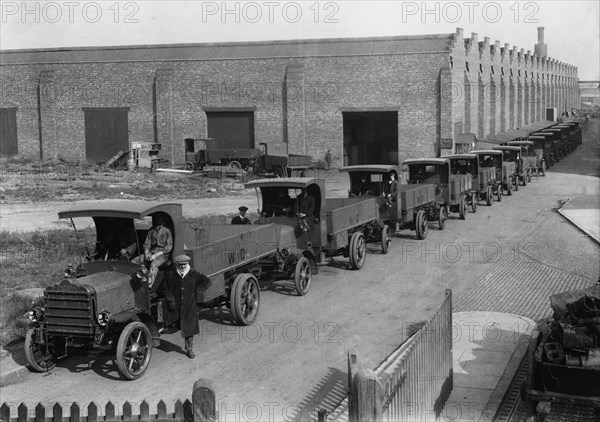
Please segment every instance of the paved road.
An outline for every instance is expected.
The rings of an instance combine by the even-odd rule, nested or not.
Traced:
[[[347,270],[347,260],[341,258],[321,268],[306,297],[298,297],[289,293],[289,285],[282,283],[264,287],[258,322],[254,327],[232,327],[227,311],[204,312],[201,322],[202,333],[196,339],[197,358],[191,361],[180,352],[182,340],[177,334],[166,336],[160,348],[154,351],[150,368],[141,380],[130,382],[119,381],[110,355],[102,354],[93,359],[74,356],[47,374],[28,374],[22,382],[2,388],[2,400],[13,405],[23,401],[48,403],[77,401],[84,407],[92,398],[96,403],[149,402],[152,413],[161,398],[171,407],[175,400],[189,398],[193,382],[200,377],[215,381],[222,420],[256,420],[307,419],[316,402],[328,408],[345,394],[347,349],[356,348],[366,366],[373,368],[403,340],[407,324],[427,318],[442,299],[445,288],[452,288],[460,310],[503,303],[504,312],[510,312],[520,289],[529,282],[516,271],[495,279],[499,282],[510,282],[510,290],[494,289],[487,280],[502,266],[516,267],[525,258],[541,265],[552,265],[583,282],[598,279],[598,249],[590,240],[557,216],[556,207],[573,195],[598,195],[598,178],[582,174],[580,157],[590,153],[583,147],[542,178],[490,207],[480,206],[476,214],[468,213],[467,222],[452,218],[441,232],[432,225],[426,241],[415,241],[412,232],[402,232],[394,241],[389,255],[380,255],[375,248],[361,271]],[[534,294],[530,301],[518,306],[525,311],[537,298]],[[546,232],[553,240],[538,237]],[[555,281],[555,288],[560,288],[560,280]]]

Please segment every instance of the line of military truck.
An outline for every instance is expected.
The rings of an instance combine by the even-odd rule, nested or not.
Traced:
[[[307,177],[259,179],[246,183],[245,188],[256,189],[260,219],[252,225],[192,225],[184,223],[181,204],[140,201],[117,201],[73,206],[59,213],[59,218],[72,219],[84,217],[93,219],[97,239],[111,238],[111,230],[132,230],[139,250],[153,221],[160,218],[173,233],[172,257],[186,253],[190,256],[192,268],[210,277],[212,285],[198,298],[199,308],[221,308],[236,324],[247,325],[256,320],[260,304],[260,281],[281,283],[281,289],[303,296],[309,291],[313,275],[318,273],[318,265],[333,257],[347,257],[351,269],[359,270],[365,263],[368,243],[376,244],[383,254],[388,253],[393,234],[401,230],[414,230],[418,239],[426,239],[431,220],[443,231],[449,212],[458,213],[460,219],[465,219],[469,208],[475,213],[480,200],[490,205],[538,176],[544,176],[547,168],[581,144],[581,130],[577,121],[553,126],[529,135],[528,139],[510,140],[506,145],[436,158],[412,159],[404,161],[406,183],[400,183],[401,167],[393,165],[359,165],[340,168],[350,176],[349,198],[325,198],[325,180]],[[155,292],[165,272],[174,266],[170,260],[163,264],[151,290],[148,284],[148,272],[144,264],[119,259],[117,245],[100,259],[89,256],[67,269],[61,282],[47,288],[44,293],[44,305],[29,311],[31,326],[26,335],[25,352],[29,366],[39,372],[48,371],[74,347],[90,347],[114,351],[119,374],[126,379],[138,379],[148,368],[153,348],[160,344],[159,326],[162,302]],[[312,196],[312,205],[306,214],[298,202],[307,196]]]

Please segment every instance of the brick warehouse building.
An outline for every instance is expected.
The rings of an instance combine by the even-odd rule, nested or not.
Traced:
[[[329,148],[339,164],[395,163],[411,157],[435,156],[463,133],[474,133],[478,139],[545,119],[545,108],[556,107],[559,113],[579,105],[577,68],[547,57],[542,28],[538,28],[538,41],[534,53],[476,37],[464,38],[460,28],[452,34],[350,39],[327,39],[313,40],[29,50],[12,50],[0,52],[0,152],[3,157],[14,155],[45,159],[58,155],[68,160],[101,162],[137,144],[162,143],[161,155],[175,165],[184,163],[186,139],[214,137],[225,147],[250,148],[262,142],[275,149],[322,158]]]

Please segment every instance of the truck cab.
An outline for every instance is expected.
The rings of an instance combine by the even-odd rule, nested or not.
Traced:
[[[461,219],[465,219],[468,201],[467,196],[472,188],[472,176],[469,174],[451,174],[451,162],[446,158],[420,158],[405,160],[402,164],[408,166],[408,183],[419,183],[432,184],[436,186],[435,194],[436,202],[442,206],[445,210],[444,212],[451,211],[459,213]]]
[[[506,189],[508,195],[512,195],[512,189],[518,190],[519,186],[519,174],[518,169],[522,166],[522,162],[520,159],[520,147],[516,146],[497,146],[492,147],[493,150],[497,150],[502,152],[503,161],[502,174],[502,182]]]
[[[63,280],[44,291],[44,307],[33,309],[30,313],[30,319],[33,323],[26,336],[25,353],[29,366],[36,371],[43,372],[54,366],[57,359],[66,356],[68,348],[74,346],[84,346],[103,349],[110,349],[116,346],[116,362],[119,373],[126,379],[136,379],[143,375],[149,364],[153,346],[159,342],[157,299],[148,286],[148,273],[141,259],[136,258],[143,250],[143,245],[151,220],[162,217],[165,226],[172,230],[173,246],[171,254],[182,254],[184,250],[180,229],[182,222],[181,204],[138,201],[109,201],[92,204],[77,204],[59,213],[59,218],[70,219],[75,229],[74,219],[91,218],[95,229],[96,247],[92,253],[86,245],[87,254],[76,267],[70,266],[65,271]],[[160,269],[155,285],[159,284],[160,275],[172,265],[169,258]],[[130,251],[127,255],[118,253],[123,249]],[[136,226],[140,221],[149,225]]]

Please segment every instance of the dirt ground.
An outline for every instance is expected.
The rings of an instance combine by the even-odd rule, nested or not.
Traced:
[[[209,177],[199,173],[190,174],[172,173],[152,173],[143,169],[130,172],[110,170],[84,165],[63,163],[59,160],[52,160],[42,166],[31,162],[9,162],[0,164],[0,231],[25,232],[69,226],[69,222],[57,220],[58,211],[67,208],[71,202],[93,202],[109,200],[140,200],[177,201],[184,205],[184,217],[222,216],[225,223],[236,213],[239,205],[246,205],[250,210],[248,214],[250,218],[256,218],[257,198],[255,192],[244,188],[243,183],[252,178],[244,173],[232,174],[222,178]],[[347,175],[316,170],[307,172],[306,176],[316,176],[327,179],[327,196],[332,197],[347,196]]]

